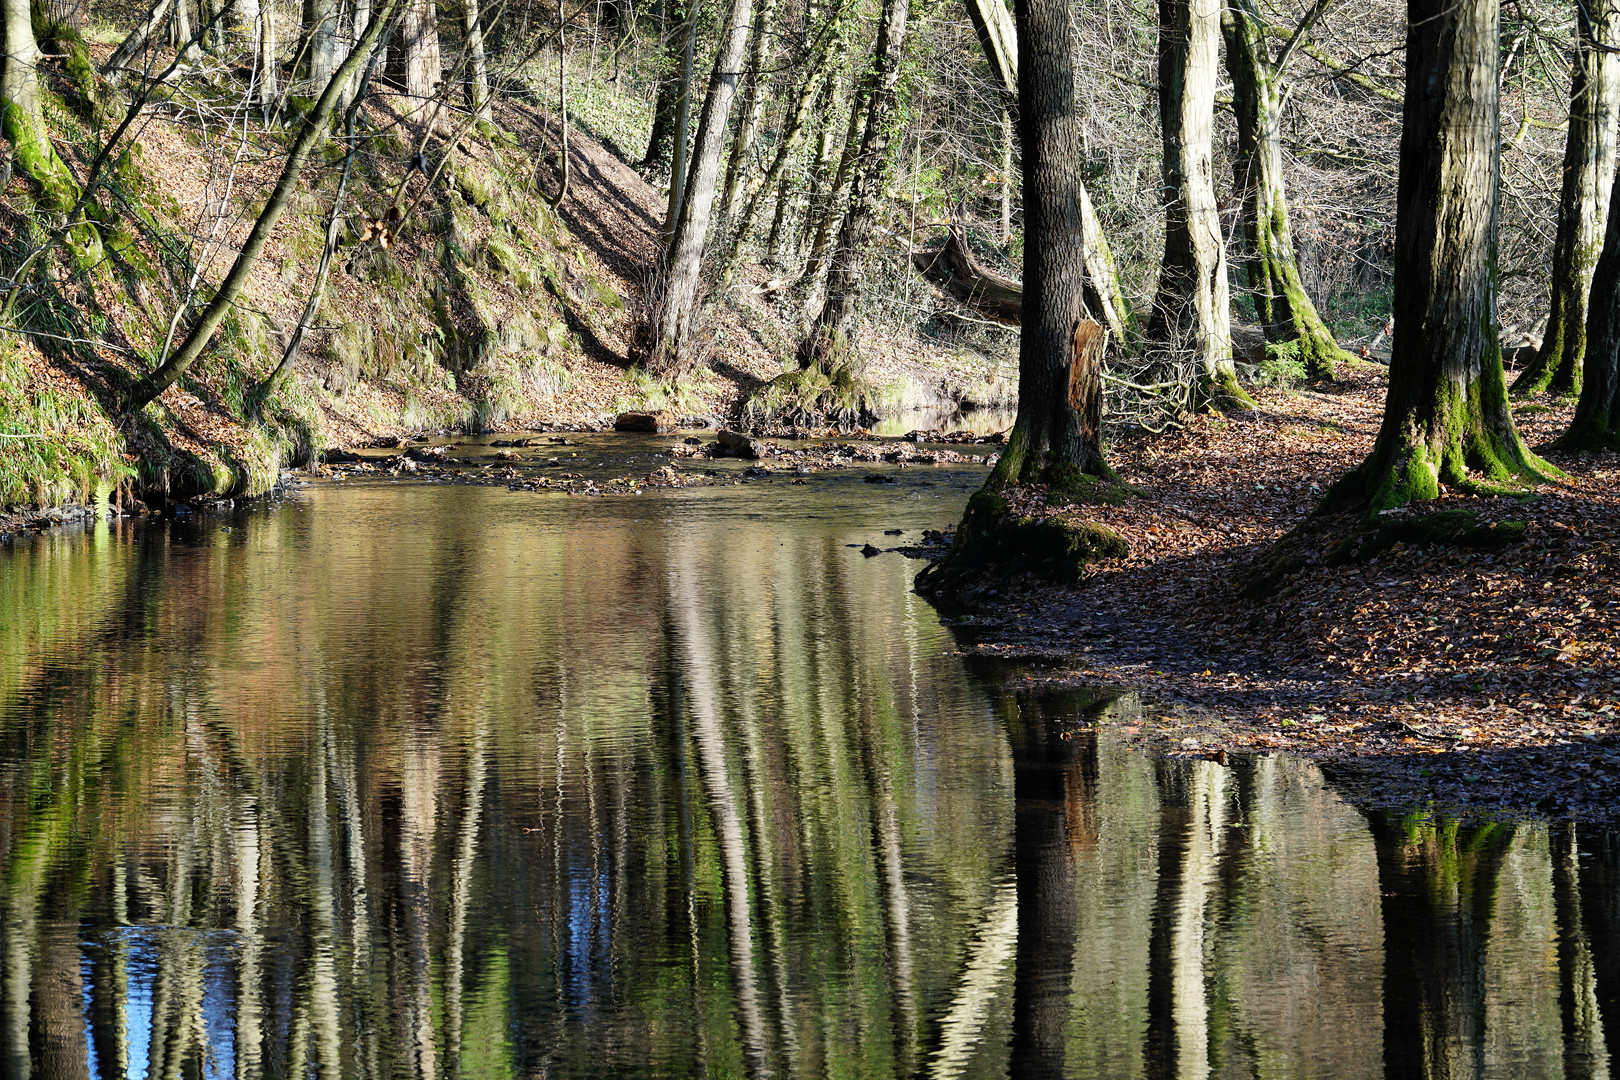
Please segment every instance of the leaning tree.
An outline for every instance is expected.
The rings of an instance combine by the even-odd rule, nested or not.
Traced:
[[[1498,339],[1495,254],[1499,195],[1499,0],[1408,0],[1407,62],[1398,184],[1394,279],[1394,332],[1382,428],[1368,459],[1329,489],[1323,508],[1363,508],[1371,513],[1438,496],[1442,486],[1471,493],[1546,479],[1555,472],[1527,450],[1512,421]]]

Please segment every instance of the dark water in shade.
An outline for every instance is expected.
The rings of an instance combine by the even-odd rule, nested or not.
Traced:
[[[1537,825],[1474,826],[1364,815],[1342,803],[1310,764],[1276,757],[1238,768],[1154,760],[1073,722],[1126,704],[1010,695],[955,656],[949,633],[907,586],[919,564],[845,547],[951,522],[983,472],[909,469],[895,485],[861,484],[861,473],[798,488],[781,481],[599,499],[428,484],[324,485],[237,517],[34,539],[0,552],[0,1077],[53,1077],[1596,1077],[1610,1074],[1610,1034],[1620,1023],[1620,853],[1610,835]]]

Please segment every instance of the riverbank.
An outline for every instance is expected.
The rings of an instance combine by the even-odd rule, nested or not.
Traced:
[[[567,137],[568,193],[555,208],[548,199],[561,183],[560,126],[526,94],[497,96],[492,122],[450,136],[411,101],[378,83],[362,113],[352,162],[335,139],[317,153],[212,347],[187,375],[136,416],[118,404],[127,386],[153,368],[233,261],[269,191],[298,123],[242,122],[241,146],[220,144],[209,116],[156,92],[142,109],[114,179],[129,218],[106,228],[106,260],[87,271],[63,248],[39,283],[31,283],[0,348],[0,532],[107,505],[260,495],[288,470],[319,466],[329,450],[432,435],[607,426],[623,410],[668,409],[691,421],[739,423],[747,396],[793,364],[799,312],[781,297],[749,288],[758,272],[713,309],[702,331],[710,346],[708,366],[674,383],[651,379],[633,367],[629,350],[666,200],[615,151],[574,127]],[[877,402],[889,414],[960,403],[1005,404],[1013,391],[1010,366],[949,340],[922,340],[907,326],[872,326],[862,347]],[[98,145],[93,123],[68,106],[83,91],[68,74],[69,57],[51,55],[40,67],[59,145],[82,173]],[[285,383],[263,394],[299,322],[320,262],[333,201],[346,168],[350,177],[327,291]],[[0,245],[21,243],[37,229],[33,196],[19,171],[0,192]],[[407,208],[384,242],[367,239],[390,206]],[[88,41],[88,66],[104,62],[116,41]]]
[[[1445,497],[1424,510],[1466,510],[1510,540],[1496,547],[1398,545],[1364,560],[1305,567],[1261,600],[1240,592],[1255,559],[1312,510],[1324,488],[1368,453],[1380,421],[1384,371],[1366,367],[1325,392],[1261,390],[1253,412],[1191,418],[1179,433],[1121,439],[1111,449],[1111,463],[1142,495],[1116,507],[1086,507],[1085,515],[1126,537],[1129,556],[1095,565],[1072,589],[1033,582],[986,583],[957,621],[981,655],[1029,659],[1017,683],[1030,687],[1100,682],[1139,692],[1156,705],[1127,735],[1168,753],[1222,758],[1283,751],[1315,757],[1374,805],[1433,805],[1460,812],[1522,812],[1620,821],[1620,509],[1620,464],[1611,456],[1547,456],[1569,479],[1522,498]],[[1569,406],[1543,399],[1519,405],[1518,421],[1529,445],[1543,446],[1567,424]],[[1073,512],[1032,505],[1037,514]]]

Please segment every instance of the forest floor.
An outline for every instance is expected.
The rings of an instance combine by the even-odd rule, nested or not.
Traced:
[[[1124,727],[1126,737],[1168,753],[1228,760],[1281,750],[1315,757],[1364,804],[1620,820],[1620,459],[1545,454],[1568,478],[1519,497],[1444,496],[1422,511],[1466,509],[1482,523],[1523,523],[1522,539],[1493,550],[1396,546],[1375,559],[1303,569],[1262,600],[1243,597],[1240,586],[1255,559],[1311,512],[1325,487],[1366,456],[1378,428],[1386,382],[1383,368],[1364,367],[1324,390],[1263,390],[1254,411],[1191,418],[1179,433],[1119,439],[1110,461],[1141,494],[1119,506],[1084,507],[1083,517],[1112,527],[1130,543],[1128,557],[1094,565],[1073,588],[1026,581],[985,584],[958,621],[978,654],[1016,660],[1014,684],[1031,689],[1097,682],[1137,691],[1154,706]],[[1518,422],[1529,446],[1543,446],[1565,428],[1570,406],[1540,398],[1518,406]],[[1031,493],[1021,512],[1076,514],[1041,505]]]

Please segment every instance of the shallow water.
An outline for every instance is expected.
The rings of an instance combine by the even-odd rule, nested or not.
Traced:
[[[1153,760],[1087,723],[1131,721],[1129,699],[1017,696],[955,654],[950,632],[907,586],[920,564],[846,545],[891,546],[952,522],[982,469],[908,469],[891,485],[862,484],[860,471],[797,487],[780,480],[599,499],[405,481],[322,484],[239,515],[35,538],[0,552],[0,1073],[9,1076],[939,1076],[1605,1076],[1620,954],[1620,857],[1608,833],[1365,816],[1342,802],[1311,764],[1277,757],[1236,768]],[[601,436],[578,450],[616,475],[649,445]]]

